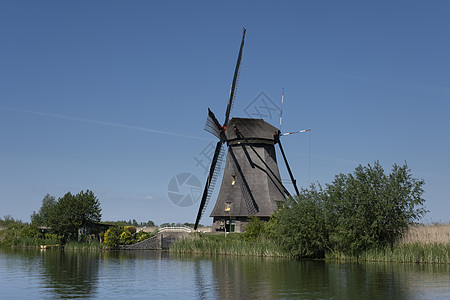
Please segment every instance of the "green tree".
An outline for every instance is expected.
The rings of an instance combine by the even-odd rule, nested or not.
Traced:
[[[82,191],[76,195],[73,195],[69,192],[62,197],[58,201],[51,211],[48,219],[50,228],[61,237],[61,242],[65,243],[66,240],[71,239],[78,240],[78,230],[87,227],[94,222],[99,222],[101,218],[101,213],[100,202],[95,196],[92,191],[87,190],[86,193]]]
[[[247,223],[245,227],[245,231],[242,235],[245,240],[256,240],[261,237],[264,231],[265,226],[265,222],[263,221],[259,218],[254,216],[250,216],[249,218],[249,222]]]
[[[391,246],[401,237],[410,225],[424,216],[427,211],[423,206],[425,201],[422,197],[424,181],[413,178],[407,165],[399,166],[394,164],[390,174],[385,174],[384,170],[377,160],[374,165],[358,166],[352,174],[345,175],[341,174],[336,177],[332,184],[327,185],[327,194],[330,201],[329,208],[332,218],[331,225],[334,229],[329,240],[336,250],[353,254],[357,254],[361,251],[371,248]]]
[[[311,186],[310,190],[303,189],[297,199],[291,198],[286,201],[286,203],[273,218],[276,226],[272,231],[271,235],[276,237],[286,250],[294,256],[301,257],[321,258],[329,248],[329,227],[327,223],[326,199],[326,195],[320,187]]]
[[[327,184],[325,188],[312,186],[309,190],[303,190],[297,199],[290,199],[275,215],[275,225],[271,235],[276,237],[283,246],[294,255],[314,257],[323,257],[327,251],[334,251],[357,255],[362,251],[373,248],[392,247],[397,240],[402,236],[409,226],[424,216],[427,211],[423,206],[425,200],[422,198],[424,181],[413,178],[407,165],[399,166],[394,164],[390,174],[386,174],[377,160],[374,165],[358,166],[352,174],[338,174],[331,184]]]
[[[148,221],[148,222],[141,224],[141,226],[154,227],[156,226],[154,222],[151,220]]]
[[[50,195],[51,194],[46,194],[43,199],[41,207],[38,213],[34,212],[34,210],[31,216],[31,223],[37,225],[49,225],[49,217],[52,210],[56,204],[57,202],[55,197]]]

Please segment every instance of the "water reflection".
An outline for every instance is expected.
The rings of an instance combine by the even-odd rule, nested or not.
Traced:
[[[290,298],[313,299],[359,299],[363,298],[378,299],[387,299],[440,298],[449,296],[450,288],[449,265],[427,265],[384,263],[369,263],[365,264],[349,263],[332,263],[321,261],[301,261],[247,257],[233,258],[221,256],[212,258],[212,265],[215,288],[219,299],[254,298]]]
[[[79,298],[90,297],[95,294],[98,282],[99,262],[100,252],[94,251],[71,251],[47,250],[42,252],[42,264],[44,268],[45,287],[61,298]]]
[[[335,263],[320,261],[301,261],[271,258],[190,255],[182,255],[156,251],[132,251],[126,252],[116,251],[102,252],[49,250],[45,251],[0,249],[0,289],[6,298],[13,296],[18,299],[35,297],[74,298],[121,299],[129,297],[137,298],[170,299],[174,298],[199,299],[238,299],[243,298],[274,299],[278,298],[287,299],[421,299],[450,298],[450,265],[431,265],[384,263]]]

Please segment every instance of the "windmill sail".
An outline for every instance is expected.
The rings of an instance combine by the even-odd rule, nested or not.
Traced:
[[[208,109],[208,115],[204,129],[209,132],[216,136],[219,140],[222,140],[221,134],[222,128],[219,123],[210,109]]]
[[[238,58],[236,64],[235,70],[231,87],[230,92],[228,103],[225,116],[224,126],[226,126],[229,120],[230,113],[233,106],[233,102],[235,97],[235,95],[237,88],[237,84],[239,76],[242,56],[244,44],[244,42],[246,30],[247,29],[243,28],[243,34],[239,53]]]

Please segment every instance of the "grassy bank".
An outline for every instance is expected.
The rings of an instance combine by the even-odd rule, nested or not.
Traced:
[[[41,238],[31,237],[15,237],[11,239],[3,239],[0,244],[0,246],[4,247],[23,248],[40,248],[41,245],[52,245],[57,244],[60,242],[56,239]]]
[[[450,263],[450,224],[438,224],[434,225],[420,225],[411,227],[403,237],[392,249],[388,247],[381,249],[370,249],[362,252],[358,255],[350,255],[338,252],[329,251],[326,255],[326,260],[368,261],[375,262],[429,263],[441,263],[446,264]],[[240,234],[231,234],[226,237],[222,235],[200,234],[191,239],[183,239],[173,244],[170,251],[178,253],[197,253],[208,254],[237,255],[283,257],[291,257],[290,253],[286,252],[280,244],[272,240],[261,238],[254,240],[245,239],[244,235]]]
[[[450,243],[445,244],[441,243],[433,243],[429,244],[419,243],[413,243],[409,244],[403,244],[397,245],[392,248],[378,249],[370,249],[361,253],[358,256],[354,255],[348,255],[341,253],[331,253],[327,254],[327,260],[369,261],[374,262],[391,262],[414,263],[442,263],[446,264],[450,263]]]
[[[446,264],[450,263],[450,224],[436,224],[432,225],[418,225],[410,227],[406,233],[398,243],[393,248],[375,249],[370,249],[359,254],[358,256],[354,255],[348,255],[341,253],[327,253],[327,259],[339,260],[393,262],[420,263],[442,263]]]
[[[245,240],[240,234],[230,234],[226,237],[223,235],[219,235],[201,234],[203,235],[198,235],[190,239],[183,239],[173,244],[170,250],[171,252],[182,253],[195,253],[210,254],[233,255],[260,256],[283,257],[288,257],[289,255],[276,242],[267,239],[253,240]]]
[[[31,237],[17,237],[9,241],[3,241],[0,246],[4,247],[19,248],[35,248],[40,249],[42,245],[53,245],[60,244],[59,240],[57,239],[29,238]],[[64,249],[69,250],[101,250],[102,246],[100,242],[96,241],[90,243],[84,242],[80,242],[70,241],[65,244]]]

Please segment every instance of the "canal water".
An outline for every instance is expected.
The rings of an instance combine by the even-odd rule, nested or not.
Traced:
[[[450,299],[450,265],[383,263],[341,263],[318,261],[305,261],[271,258],[220,256],[180,255],[157,251],[80,251],[5,249],[0,249],[0,299],[50,299],[73,298],[104,299]]]

